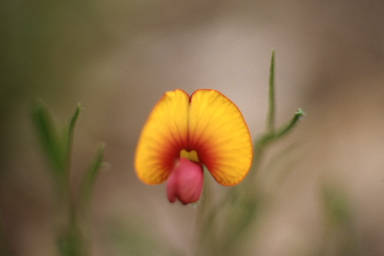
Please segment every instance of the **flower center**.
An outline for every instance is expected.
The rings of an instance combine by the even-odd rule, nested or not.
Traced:
[[[199,162],[198,156],[196,151],[194,150],[190,151],[190,152],[183,149],[183,150],[180,151],[180,157],[182,157],[186,158],[191,161],[195,162]]]

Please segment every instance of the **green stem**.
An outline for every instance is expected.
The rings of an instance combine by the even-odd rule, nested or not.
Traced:
[[[267,120],[266,127],[266,132],[273,132],[274,128],[275,114],[275,102],[274,83],[274,49],[272,52],[270,67],[269,86],[269,103]]]

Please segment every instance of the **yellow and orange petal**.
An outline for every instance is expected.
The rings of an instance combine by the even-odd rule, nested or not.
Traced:
[[[137,145],[134,165],[139,179],[148,184],[158,184],[164,182],[172,170],[176,160],[179,156],[182,149],[187,148],[188,140],[188,119],[189,97],[186,93],[180,90],[176,90],[165,93],[155,106],[148,118],[143,128]]]
[[[197,90],[192,94],[190,103],[188,129],[189,129],[189,147],[197,152],[199,159],[207,168],[216,181],[222,185],[228,186],[237,184],[245,177],[251,165],[252,159],[252,146],[251,139],[248,128],[241,113],[235,104],[226,97],[217,91],[213,90]]]
[[[157,184],[166,180],[179,156],[185,157],[193,161],[200,161],[205,165],[217,182],[223,185],[235,185],[244,178],[250,167],[252,159],[252,145],[250,135],[246,124],[239,110],[234,103],[216,90],[196,90],[190,97],[183,90],[176,90],[165,93],[153,109],[141,133],[136,151],[135,162],[135,167],[138,177],[144,182],[150,184]]]

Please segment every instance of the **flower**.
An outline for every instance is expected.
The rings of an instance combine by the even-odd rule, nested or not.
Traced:
[[[141,132],[136,149],[134,163],[137,176],[143,182],[147,184],[158,184],[168,180],[166,185],[167,195],[170,202],[175,202],[177,198],[184,204],[196,202],[200,197],[203,181],[203,164],[220,185],[230,186],[238,183],[246,176],[252,161],[252,144],[248,128],[241,113],[235,104],[219,92],[215,90],[203,89],[197,90],[190,96],[182,90],[177,89],[165,93],[152,110]]]

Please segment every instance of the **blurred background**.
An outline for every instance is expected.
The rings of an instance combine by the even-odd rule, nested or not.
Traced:
[[[274,154],[291,147],[288,153],[272,162],[272,169],[281,169],[288,175],[265,189],[274,190],[274,200],[258,225],[249,230],[237,255],[342,255],[341,247],[345,245],[353,251],[353,255],[384,255],[384,3],[380,1],[303,1],[198,0],[192,1],[157,0],[135,1],[101,1],[95,0],[73,1],[5,1],[0,3],[1,50],[0,67],[0,185],[1,255],[55,255],[53,197],[48,167],[31,120],[31,101],[37,97],[44,101],[59,123],[69,119],[80,101],[82,108],[75,134],[72,163],[73,181],[75,185],[95,153],[98,142],[106,142],[104,159],[109,165],[99,176],[95,186],[93,220],[93,255],[192,255],[194,245],[197,207],[170,204],[166,199],[165,184],[147,187],[137,179],[133,167],[134,150],[141,128],[153,106],[165,91],[181,88],[190,94],[198,88],[214,88],[230,98],[241,110],[253,136],[261,134],[265,126],[270,55],[274,47],[276,54],[275,78],[278,126],[285,123],[299,106],[307,113],[302,121],[285,139],[272,145],[262,163],[265,167]],[[337,228],[329,227],[324,191],[345,204],[344,214],[348,215]]]

